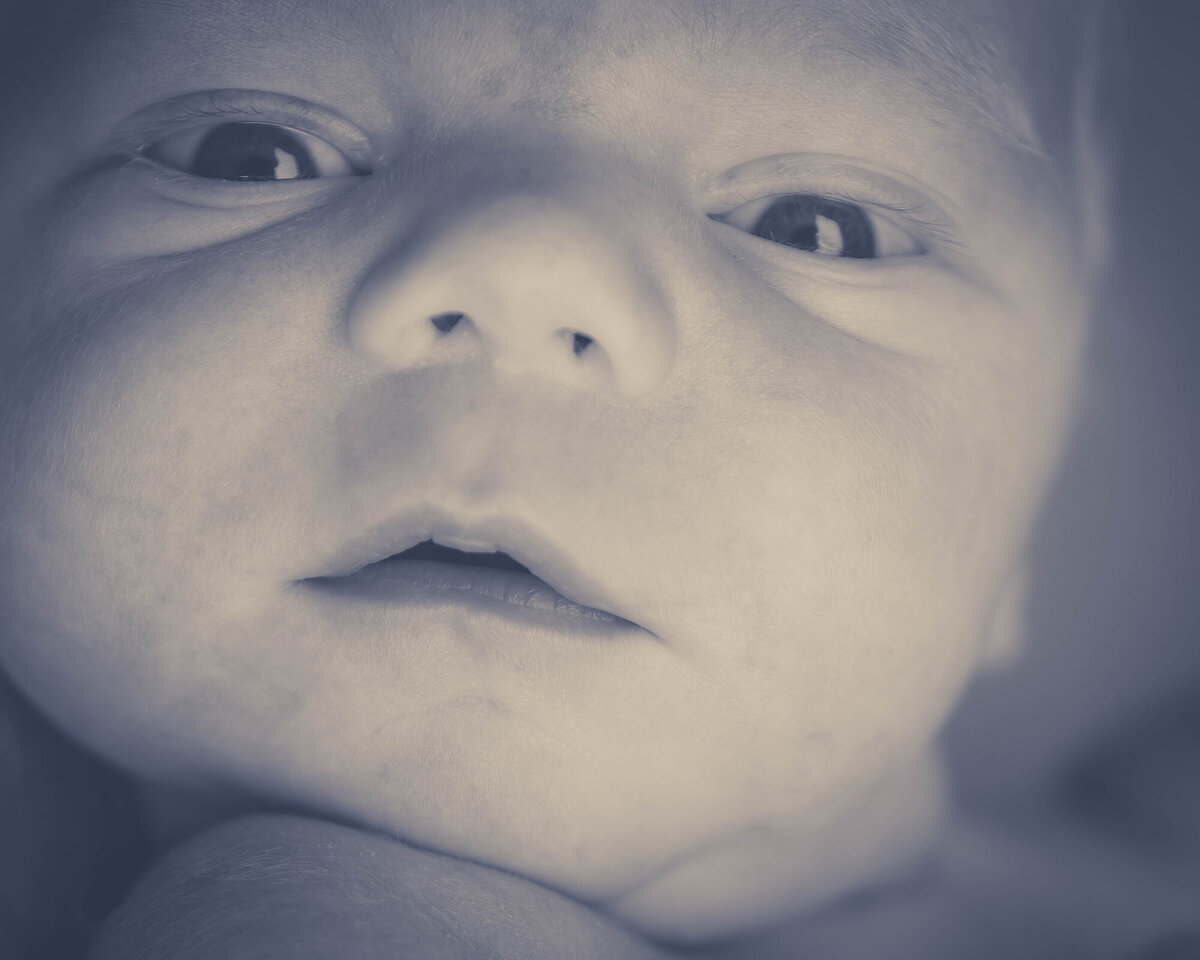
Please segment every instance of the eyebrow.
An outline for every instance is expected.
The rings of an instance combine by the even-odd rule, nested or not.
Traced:
[[[858,38],[869,54],[905,72],[940,102],[950,102],[1024,150],[1046,157],[1027,98],[1015,84],[1013,64],[1005,59],[999,47],[977,23],[948,24],[932,5],[916,13],[913,7],[888,2],[866,10],[851,9],[847,12],[854,22]]]
[[[969,121],[996,134],[1019,150],[1047,160],[1049,154],[1039,133],[1030,104],[1018,80],[1016,65],[1005,58],[1000,32],[979,13],[940,3],[915,4],[901,0],[875,0],[869,5],[847,4],[832,15],[827,11],[806,15],[804,0],[782,0],[765,8],[735,10],[734,3],[726,3],[720,22],[704,24],[708,31],[725,29],[737,34],[775,37],[798,54],[830,55],[861,61],[865,66],[892,68],[902,80],[925,94],[932,106],[954,119]],[[689,20],[695,14],[693,7],[682,15]]]

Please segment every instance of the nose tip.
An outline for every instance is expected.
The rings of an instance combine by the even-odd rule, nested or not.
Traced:
[[[610,387],[624,396],[642,396],[652,391],[669,376],[674,353],[674,327],[662,290],[621,231],[605,221],[605,213],[555,198],[511,195],[446,217],[418,238],[388,252],[369,272],[352,301],[348,320],[351,343],[360,352],[395,369],[428,365],[483,351],[499,373]]]

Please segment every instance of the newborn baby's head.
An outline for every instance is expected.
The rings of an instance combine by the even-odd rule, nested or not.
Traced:
[[[704,938],[812,906],[901,866],[925,846],[939,819],[939,769],[932,742],[968,678],[1012,645],[1031,525],[1070,425],[1095,261],[1072,114],[1068,17],[1062,6],[875,0],[305,2],[114,0],[31,30],[10,103],[1,182],[5,292],[2,665],[61,727],[148,786],[222,807],[248,803],[313,811],[531,877],[660,937]]]

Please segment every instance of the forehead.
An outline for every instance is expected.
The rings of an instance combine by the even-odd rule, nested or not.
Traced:
[[[1032,49],[1046,33],[1044,21],[1061,2],[971,0],[500,0],[209,0],[106,0],[86,6],[95,16],[75,20],[77,30],[121,37],[130,45],[168,50],[189,44],[217,63],[230,56],[304,59],[351,65],[367,58],[398,70],[432,60],[528,99],[583,102],[578,83],[598,61],[620,65],[631,88],[687,65],[720,66],[725,84],[738,80],[738,64],[760,71],[776,66],[781,78],[798,63],[840,69],[844,74],[910,85],[925,110],[995,130],[1031,149],[1038,141],[1031,102]]]

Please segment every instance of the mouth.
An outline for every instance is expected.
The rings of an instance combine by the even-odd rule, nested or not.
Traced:
[[[297,582],[308,588],[345,599],[417,607],[465,607],[488,613],[533,618],[537,622],[642,629],[636,624],[595,603],[566,594],[571,588],[554,585],[542,576],[554,577],[557,583],[576,584],[582,593],[589,593],[590,583],[561,558],[543,559],[549,552],[542,543],[533,548],[528,534],[512,554],[504,548],[502,539],[441,523],[437,533],[423,534],[413,543],[414,534],[399,534],[409,543],[397,551],[367,562],[343,564],[337,573],[305,578]],[[362,552],[376,557],[397,544],[397,536],[375,537]]]

